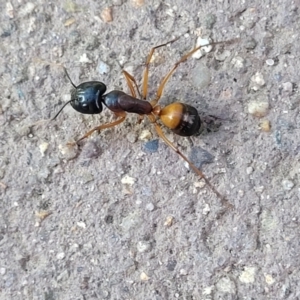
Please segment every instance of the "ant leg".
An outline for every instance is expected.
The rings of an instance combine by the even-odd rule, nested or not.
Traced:
[[[136,94],[134,88],[132,84],[133,83],[137,90],[140,98],[141,98],[141,95],[138,86],[134,77],[126,71],[124,70],[122,71],[125,78],[128,86],[129,86],[131,93],[131,95],[135,98],[136,98]],[[144,116],[143,115],[139,115],[137,123],[140,124],[144,118]]]
[[[149,72],[150,62],[155,50],[161,47],[165,46],[174,42],[180,38],[181,37],[178,37],[166,43],[156,46],[152,48],[151,48],[150,52],[147,57],[145,70],[143,76],[143,82],[142,99],[146,101],[148,89],[148,78]]]
[[[211,189],[221,200],[223,205],[227,206],[227,207],[232,209],[233,205],[229,203],[227,199],[219,193],[216,189],[210,182],[203,173],[203,172],[198,169],[178,148],[170,142],[164,134],[160,126],[156,123],[152,117],[153,116],[149,116],[150,121],[152,121],[158,134],[168,146],[186,161],[193,170],[195,172],[201,177],[199,178],[203,178],[205,182]]]
[[[140,98],[141,98],[141,96],[138,86],[134,77],[126,71],[124,69],[122,72],[126,80],[128,86],[131,92],[131,95],[136,98],[136,93],[134,89],[134,87],[135,86],[136,89],[138,93]],[[133,83],[134,85],[133,87]]]
[[[170,78],[171,76],[180,64],[184,62],[192,55],[197,51],[202,48],[207,46],[221,44],[225,44],[232,43],[236,41],[236,39],[231,40],[216,42],[212,42],[205,45],[202,45],[195,48],[183,56],[181,58],[178,62],[175,63],[173,67],[163,79],[157,91],[155,99],[150,102],[153,107],[157,104],[162,95],[163,91],[164,88],[167,82]]]
[[[94,131],[101,131],[99,130],[110,128],[115,126],[121,123],[125,120],[126,116],[126,113],[124,112],[122,113],[116,113],[115,112],[116,116],[120,117],[120,118],[113,122],[101,125],[94,128],[88,132],[74,143],[67,143],[70,145],[79,144],[77,143],[84,139],[91,135]]]

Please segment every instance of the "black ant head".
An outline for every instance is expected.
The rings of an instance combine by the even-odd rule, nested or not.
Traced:
[[[106,90],[106,86],[102,82],[94,81],[91,81],[82,83],[76,87],[71,91],[71,99],[70,103],[73,108],[77,111],[84,114],[96,114],[101,113],[102,109],[103,109],[102,104],[102,97]]]
[[[64,68],[65,73],[73,86],[74,87],[71,92],[71,100],[66,103],[62,107],[52,120],[54,120],[60,113],[66,105],[70,103],[73,108],[77,111],[84,114],[96,114],[101,113],[103,108],[102,105],[102,97],[106,91],[106,87],[104,83],[97,81],[91,81],[82,83],[77,86],[73,83],[66,69]]]

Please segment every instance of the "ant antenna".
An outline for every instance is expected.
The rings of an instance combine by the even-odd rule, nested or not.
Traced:
[[[66,106],[73,101],[75,100],[73,99],[70,100],[64,104],[55,116],[51,119],[52,121],[56,119],[57,117],[65,107]]]
[[[75,89],[78,87],[74,84],[69,75],[66,68],[64,66],[63,68],[65,73],[67,77]]]
[[[66,105],[67,105],[73,101],[75,99],[72,99],[70,100],[64,104],[55,116],[51,119],[52,121],[56,119],[58,115],[59,115]],[[77,89],[77,86],[74,84],[69,75],[66,68],[63,65],[63,69],[65,73],[65,74],[74,88]]]

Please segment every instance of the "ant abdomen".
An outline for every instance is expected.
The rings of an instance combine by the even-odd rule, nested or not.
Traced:
[[[165,107],[160,110],[159,116],[163,124],[170,129],[175,133],[181,136],[190,136],[198,133],[200,129],[201,124],[201,120],[199,116],[198,111],[192,106],[182,103],[177,102],[169,105]]]

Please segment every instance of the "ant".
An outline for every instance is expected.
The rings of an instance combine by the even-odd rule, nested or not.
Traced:
[[[206,46],[226,43],[230,43],[234,40],[229,41],[215,42],[199,46],[195,48],[183,56],[175,63],[173,67],[162,80],[156,93],[156,97],[150,102],[146,101],[148,89],[148,79],[150,62],[155,50],[172,43],[179,39],[179,36],[169,42],[153,47],[148,55],[145,66],[145,70],[143,75],[142,94],[140,92],[135,78],[126,71],[122,71],[131,93],[131,96],[121,91],[115,90],[105,94],[106,90],[106,85],[98,81],[92,81],[84,82],[76,86],[72,81],[65,67],[64,72],[74,88],[71,92],[71,100],[64,104],[58,112],[52,119],[53,121],[58,116],[66,105],[70,103],[73,108],[77,111],[84,114],[98,114],[102,112],[103,104],[116,115],[117,119],[116,121],[98,126],[89,131],[77,141],[69,144],[75,144],[91,135],[95,131],[113,127],[123,122],[126,117],[126,113],[135,113],[139,115],[139,123],[146,115],[154,126],[157,133],[168,146],[187,162],[193,171],[197,173],[223,202],[227,206],[231,206],[225,198],[215,188],[201,171],[172,143],[167,138],[158,122],[159,119],[165,126],[178,135],[183,136],[191,136],[198,133],[202,124],[200,117],[196,109],[192,106],[179,102],[172,103],[163,108],[158,103],[161,97],[165,86],[167,82],[179,65],[187,60],[190,56],[201,48]],[[135,89],[137,90],[139,99],[137,97]]]

